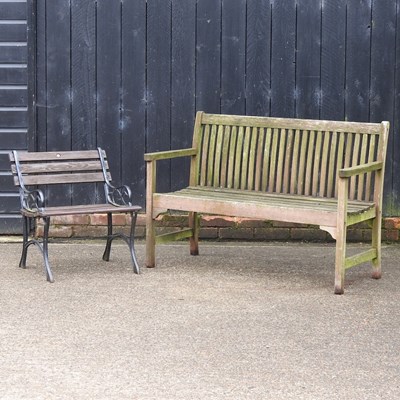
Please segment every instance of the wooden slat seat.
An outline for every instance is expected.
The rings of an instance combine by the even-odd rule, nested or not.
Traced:
[[[20,188],[21,212],[23,219],[23,248],[19,267],[26,268],[27,249],[33,244],[39,247],[43,255],[47,280],[53,282],[53,276],[48,258],[48,241],[50,221],[50,217],[56,216],[99,213],[107,214],[107,242],[103,257],[105,261],[109,260],[112,241],[118,237],[122,238],[129,246],[134,272],[139,274],[139,270],[134,247],[134,233],[137,214],[142,208],[131,203],[131,191],[127,186],[115,187],[111,184],[111,176],[105,151],[99,148],[95,150],[48,152],[34,152],[14,151],[10,153],[11,168],[16,186]],[[51,205],[53,199],[45,197],[43,188],[49,185],[69,185],[78,184],[92,184],[99,183],[104,186],[105,203],[93,202],[89,204],[79,204]],[[122,233],[113,233],[113,224],[112,217],[113,213],[126,213],[131,215],[131,231],[129,236]],[[29,240],[30,229],[36,219],[42,219],[44,223],[43,242],[34,238]],[[69,195],[65,202],[71,202]],[[95,191],[95,184],[90,189]]]
[[[288,195],[250,191],[244,191],[228,189],[218,189],[207,187],[190,187],[170,193],[158,193],[154,195],[154,200],[158,207],[168,209],[209,214],[218,208],[220,215],[243,217],[288,222],[332,226],[336,225],[338,203],[336,199],[317,198],[309,196]],[[373,202],[348,201],[348,217],[355,217],[359,223],[376,215]]]
[[[21,213],[29,217],[49,217],[53,216],[74,215],[85,214],[108,213],[113,213],[117,212],[120,213],[139,212],[142,208],[139,206],[122,206],[116,207],[115,205],[105,204],[91,204],[87,205],[81,205],[63,206],[47,207],[41,210],[36,210],[35,212],[23,210],[22,208]]]
[[[155,267],[155,243],[185,238],[190,238],[190,252],[194,255],[198,254],[199,213],[234,216],[297,223],[314,224],[330,233],[336,241],[335,276],[335,293],[343,294],[345,270],[366,261],[372,261],[374,278],[381,277],[381,230],[383,179],[389,123],[361,123],[342,121],[328,121],[208,114],[199,111],[196,116],[192,148],[145,154],[147,166],[146,225],[146,266]],[[188,187],[169,193],[158,193],[156,185],[156,170],[157,160],[190,157],[190,180]],[[346,227],[363,221],[369,221],[372,225],[372,248],[354,256],[346,257]],[[156,237],[154,225],[156,216],[167,209],[189,212],[189,229],[162,235]]]

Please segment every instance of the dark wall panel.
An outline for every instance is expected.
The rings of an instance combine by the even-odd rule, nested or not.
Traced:
[[[394,120],[391,127],[391,134],[393,137],[392,147],[393,145],[393,155],[392,164],[387,166],[392,169],[392,178],[393,186],[391,192],[391,210],[390,214],[395,215],[400,215],[400,179],[398,179],[400,168],[400,137],[399,133],[400,125],[400,39],[400,0],[397,0],[396,30],[396,46],[395,55],[396,59],[395,66],[394,100]]]
[[[121,110],[121,94],[120,90],[121,84],[121,2],[97,2],[97,23],[96,27],[97,41],[97,58],[96,62],[97,66],[97,144],[106,150],[110,161],[112,178],[116,181],[120,181],[121,175],[121,132],[120,128]]]
[[[148,0],[147,5],[147,141],[146,146],[148,151],[152,151],[167,150],[171,148],[171,20],[172,16],[171,11],[171,0]],[[160,164],[158,176],[158,187],[160,191],[167,191],[171,188],[170,175],[170,161],[165,161]]]
[[[146,0],[139,0],[132,2],[124,2],[122,9],[122,72],[121,87],[122,99],[121,122],[122,144],[122,178],[120,183],[129,184],[133,191],[134,201],[144,205],[145,193],[145,166],[143,161],[146,145]]]
[[[370,105],[370,121],[377,122],[387,119],[394,127],[394,91],[396,54],[394,50],[396,45],[396,1],[386,1],[384,7],[378,5],[378,1],[374,0],[374,4],[372,10],[373,32],[371,44],[371,82]],[[397,171],[392,176],[392,168],[394,153],[399,151],[394,148],[394,135],[392,134],[389,138],[387,158],[387,167],[385,173],[385,209],[392,215],[396,208],[394,204],[392,195],[393,181],[394,176],[399,176]]]
[[[196,44],[196,109],[211,113],[219,113],[221,109],[220,99],[221,79],[221,0],[204,0],[197,3]]]
[[[47,127],[46,150],[65,150],[71,148],[71,73],[71,53],[70,8],[68,3],[62,0],[53,0],[47,2],[46,15],[46,24],[48,31],[56,34],[46,34],[46,78],[48,90],[47,93]],[[49,186],[47,190],[52,205],[61,204],[65,204],[69,196],[70,187],[59,187]]]
[[[345,0],[325,0],[322,4],[321,27],[321,103],[320,118],[331,120],[344,120],[345,93],[345,82],[346,60],[345,55],[346,47],[345,43],[346,27],[346,7]]]
[[[27,69],[26,64],[21,65],[9,64],[0,65],[0,85],[11,84],[26,84],[28,80],[27,77]]]
[[[221,112],[225,114],[245,114],[245,64],[246,24],[246,0],[237,0],[233,2],[222,1],[222,30],[221,47],[222,51],[221,62]]]
[[[173,2],[172,13],[172,44],[171,49],[172,53],[171,76],[171,149],[178,149],[191,147],[193,130],[193,120],[195,112],[195,32],[192,27],[195,26],[195,22],[196,0],[181,0]],[[188,159],[181,158],[171,161],[171,181],[172,189],[181,188],[188,182],[189,174],[189,166]]]
[[[260,0],[256,0],[247,3],[247,27],[246,50],[246,113],[250,115],[270,115],[271,61],[271,8],[270,1]]]
[[[321,76],[320,72],[321,64],[321,0],[309,0],[306,2],[299,2],[297,6],[297,30],[296,35],[297,39],[296,64],[296,117],[319,119],[321,99]]]
[[[19,23],[20,21],[16,21],[12,23],[0,24],[0,37],[2,41],[9,42],[22,42],[26,41],[27,35],[27,29],[26,22],[22,21],[24,23]],[[0,18],[2,17],[0,13]]]
[[[271,115],[278,117],[295,117],[296,88],[296,50],[295,46],[296,42],[296,0],[272,2],[272,48],[271,71]]]
[[[27,3],[23,1],[11,1],[0,1],[0,234],[14,234],[21,233],[22,229],[18,191],[13,182],[8,155],[9,151],[14,149],[27,150],[28,103],[27,94],[27,84],[28,80],[27,73],[27,25],[26,21],[27,13]]]
[[[8,2],[0,2],[0,13],[1,19],[6,20],[26,20],[27,14],[26,3],[24,2],[14,2],[11,0]]]
[[[22,43],[13,43],[5,42],[0,44],[0,63],[12,63],[10,64],[19,63],[27,63],[27,49],[26,44]]]
[[[27,107],[27,93],[26,86],[7,86],[5,87],[0,87],[0,107],[21,106]]]
[[[385,189],[385,213],[400,213],[399,197],[400,185],[395,178],[400,156],[398,151],[400,115],[399,63],[400,57],[400,0],[387,1],[369,0],[319,0],[301,1],[243,0],[233,1],[211,0],[148,0],[104,2],[93,0],[50,1],[38,0],[36,8],[37,15],[36,84],[37,106],[35,115],[36,149],[67,148],[74,149],[104,147],[109,155],[114,182],[131,184],[137,202],[144,206],[145,180],[144,152],[190,147],[195,113],[199,109],[207,112],[363,121],[389,120],[392,126]],[[159,190],[166,191],[186,185],[188,174],[187,160],[159,163]],[[0,64],[0,83],[6,79],[12,84],[22,84],[27,71],[5,68],[7,64],[18,57],[14,46],[2,45],[7,52]],[[9,93],[0,95],[0,104],[8,96],[9,102],[19,102]]]

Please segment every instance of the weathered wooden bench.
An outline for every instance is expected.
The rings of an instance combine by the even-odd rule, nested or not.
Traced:
[[[219,115],[198,112],[196,117],[192,148],[145,154],[147,173],[147,207],[146,266],[155,267],[155,244],[171,240],[190,238],[190,251],[192,255],[198,254],[199,219],[198,213],[224,215],[316,225],[328,232],[336,239],[335,293],[340,294],[344,291],[345,270],[366,261],[372,261],[373,267],[372,278],[381,278],[381,223],[383,178],[389,123],[364,123]],[[156,161],[185,156],[191,157],[189,187],[170,193],[156,193]],[[355,255],[346,257],[346,227],[363,221],[370,221],[372,225],[372,248]],[[167,210],[189,211],[189,229],[162,235],[155,236],[154,220],[157,215]]]
[[[48,242],[50,222],[50,218],[54,216],[103,213],[107,215],[108,227],[106,247],[102,259],[109,262],[112,241],[118,237],[123,239],[129,246],[134,273],[139,273],[139,268],[136,257],[134,245],[134,233],[137,215],[142,207],[131,204],[131,189],[127,186],[114,187],[111,183],[111,176],[105,151],[99,148],[96,150],[78,151],[42,152],[28,152],[14,151],[10,153],[11,168],[15,185],[19,186],[21,205],[21,211],[23,218],[23,245],[22,254],[19,266],[25,269],[28,247],[33,244],[39,247],[43,255],[47,281],[54,281],[48,257]],[[78,184],[103,183],[105,202],[101,204],[96,204],[49,206],[49,199],[45,199],[44,191],[40,189],[46,185],[54,185]],[[126,213],[131,215],[131,227],[129,236],[122,233],[113,233],[112,213]],[[43,241],[33,238],[29,239],[31,223],[38,219],[42,219],[44,224]],[[95,190],[94,184],[91,189]],[[96,197],[94,192],[92,198]]]

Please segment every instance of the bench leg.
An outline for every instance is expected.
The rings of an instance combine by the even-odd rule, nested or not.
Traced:
[[[28,248],[30,244],[28,240],[29,236],[29,224],[30,220],[27,216],[23,216],[23,245],[21,257],[19,265],[19,267],[25,269],[26,267],[26,261]]]
[[[110,257],[111,246],[113,238],[113,228],[112,217],[112,213],[107,213],[107,238],[106,247],[102,257],[104,261],[109,261]]]
[[[146,267],[151,268],[155,267],[155,228],[151,210],[147,210],[146,221]]]
[[[40,250],[42,254],[46,275],[46,279],[53,284],[54,280],[53,275],[51,269],[48,257],[48,236],[50,224],[50,218],[48,217],[43,218],[44,224],[43,240],[41,243],[39,240],[33,239],[29,240],[30,221],[31,221],[29,217],[23,216],[23,247],[19,267],[25,269],[28,249],[32,245],[36,245]]]
[[[48,236],[50,224],[50,217],[45,217],[44,219],[43,217],[44,223],[43,246],[43,249],[42,249],[45,267],[46,273],[47,281],[53,283],[54,281],[53,277],[48,258]]]
[[[134,245],[134,236],[137,217],[137,212],[130,212],[131,220],[131,224],[130,233],[129,237],[122,233],[113,233],[112,213],[107,213],[107,241],[105,250],[103,256],[103,261],[109,261],[110,257],[111,248],[112,242],[115,238],[122,238],[126,242],[129,247],[133,268],[134,273],[139,274],[140,270],[137,260]]]
[[[132,212],[130,213],[131,219],[131,224],[130,235],[128,243],[130,251],[132,263],[133,263],[133,267],[134,273],[138,274],[140,273],[140,269],[137,260],[134,244],[134,236],[137,218],[137,212]]]
[[[376,217],[373,222],[372,229],[372,248],[376,250],[377,255],[375,259],[372,260],[372,264],[373,268],[372,273],[372,278],[376,279],[380,279],[381,277],[381,218]]]
[[[189,226],[193,231],[193,235],[190,239],[190,254],[193,255],[198,255],[199,253],[199,245],[198,247],[199,234],[200,222],[199,218],[198,213],[194,212],[190,212],[189,215]]]
[[[336,240],[336,246],[335,269],[335,285],[334,294],[343,294],[344,292],[345,265],[346,253],[346,228],[344,225],[341,230],[338,228]]]

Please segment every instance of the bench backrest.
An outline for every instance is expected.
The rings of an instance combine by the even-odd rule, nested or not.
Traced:
[[[14,184],[18,186],[28,186],[75,183],[90,183],[111,181],[111,176],[109,170],[106,154],[104,150],[98,149],[97,150],[77,151],[43,152],[34,152],[14,151],[10,153],[11,168],[14,178]]]
[[[364,123],[309,120],[210,114],[197,112],[193,141],[193,147],[198,149],[198,154],[191,166],[191,185],[195,185],[279,193],[333,198],[337,197],[337,172],[340,168],[354,166],[368,162],[385,160],[388,130],[389,123]],[[371,172],[358,177],[351,178],[349,192],[351,199],[364,200],[372,200],[376,173]],[[378,184],[382,186],[382,178]]]

